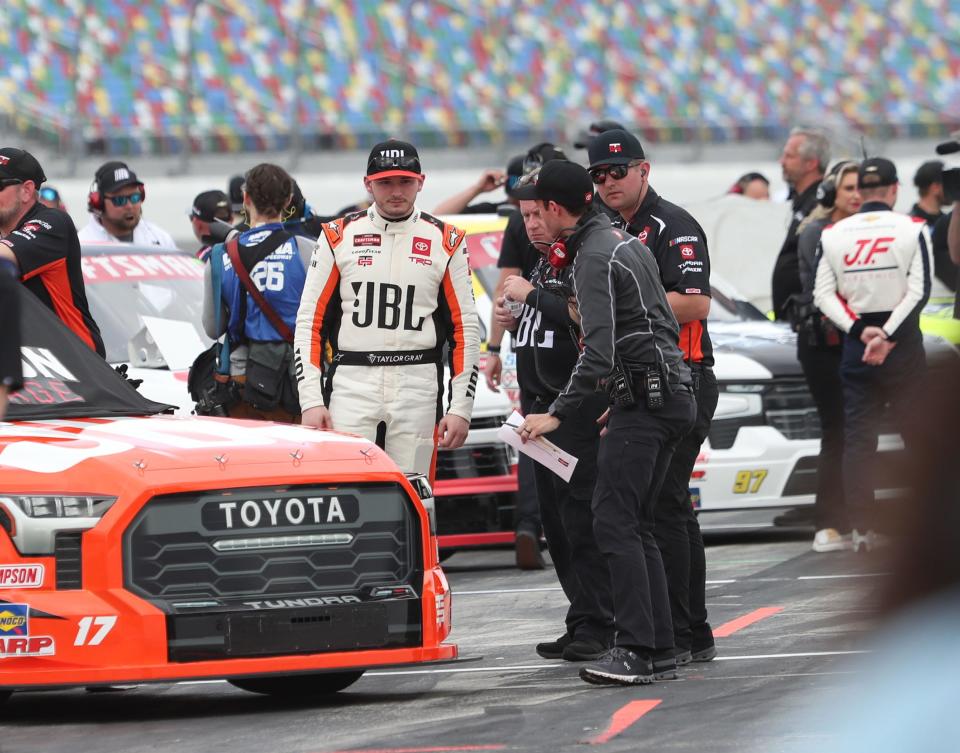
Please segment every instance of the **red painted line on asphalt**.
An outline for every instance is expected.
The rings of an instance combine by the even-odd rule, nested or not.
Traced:
[[[583,742],[589,744],[604,744],[620,734],[661,703],[661,699],[631,701],[613,714],[608,728],[602,733]]]
[[[380,748],[376,749],[372,749],[336,751],[332,753],[453,753],[479,751],[489,751],[504,750],[507,746],[503,744],[496,744],[492,745],[441,746],[425,747]]]
[[[713,631],[714,637],[721,638],[727,637],[757,622],[782,611],[784,607],[764,607],[725,623]]]

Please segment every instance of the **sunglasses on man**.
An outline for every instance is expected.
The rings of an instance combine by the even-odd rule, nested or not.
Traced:
[[[47,201],[60,201],[60,196],[57,190],[53,188],[48,187],[44,187],[40,189],[39,194],[40,198]]]
[[[368,165],[368,173],[369,177],[373,178],[376,172],[383,172],[396,169],[409,171],[421,174],[421,164],[418,158],[413,156],[398,156],[378,155],[369,160]],[[371,173],[371,168],[375,173]]]
[[[615,180],[621,180],[626,177],[629,169],[640,164],[642,164],[636,161],[628,164],[620,164],[591,168],[588,172],[592,182],[596,185],[603,185],[608,175]]]
[[[132,205],[137,205],[143,201],[143,194],[138,191],[128,195],[110,196],[105,197],[116,207],[121,207],[127,205],[128,201]]]

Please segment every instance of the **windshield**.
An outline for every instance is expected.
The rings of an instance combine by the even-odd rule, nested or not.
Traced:
[[[202,330],[203,264],[187,254],[136,252],[124,253],[85,253],[82,262],[86,291],[92,315],[100,328],[106,350],[106,358],[109,363],[132,362],[139,366],[162,367],[166,365],[150,337],[146,337],[144,317],[189,324],[205,348],[212,342]]]

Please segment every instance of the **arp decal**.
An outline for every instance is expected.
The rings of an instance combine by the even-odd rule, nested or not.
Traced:
[[[33,656],[52,656],[55,652],[54,639],[50,636],[30,636],[29,605],[5,603],[0,606],[0,659],[7,658]]]

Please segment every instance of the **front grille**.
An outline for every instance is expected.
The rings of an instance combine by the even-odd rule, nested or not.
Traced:
[[[763,404],[768,423],[782,433],[787,439],[794,440],[819,439],[821,434],[821,427],[814,400],[804,380],[775,382],[763,392]]]
[[[475,417],[471,420],[470,427],[471,430],[486,429],[492,428],[497,429],[505,423],[508,417],[503,415],[497,415],[499,416]]]
[[[727,419],[719,419],[712,421],[708,435],[710,443],[712,449],[718,450],[731,448],[735,442],[739,430],[742,426],[761,425],[765,422],[761,416],[750,416]]]
[[[382,484],[345,487],[298,487],[236,490],[168,495],[152,498],[124,533],[124,564],[126,588],[155,602],[178,600],[258,598],[310,594],[353,594],[370,585],[410,583],[419,592],[418,573],[421,569],[419,522],[411,503],[398,484]],[[299,513],[302,509],[312,510],[309,500],[340,498],[345,508],[352,499],[353,521],[348,510],[345,522],[335,517],[332,523]],[[352,536],[348,543],[297,544],[310,536]],[[300,502],[286,518],[287,503],[292,499]],[[276,548],[250,548],[280,543]]]
[[[437,452],[436,479],[458,479],[488,476],[501,476],[510,474],[510,457],[506,444],[501,443],[493,445],[464,446],[458,449]]]
[[[54,552],[56,571],[56,589],[61,590],[82,588],[82,532],[60,532],[55,535],[55,547]]]
[[[436,498],[438,535],[442,536],[462,534],[489,533],[511,531],[515,528],[516,492],[502,492],[465,495],[441,496]]]

